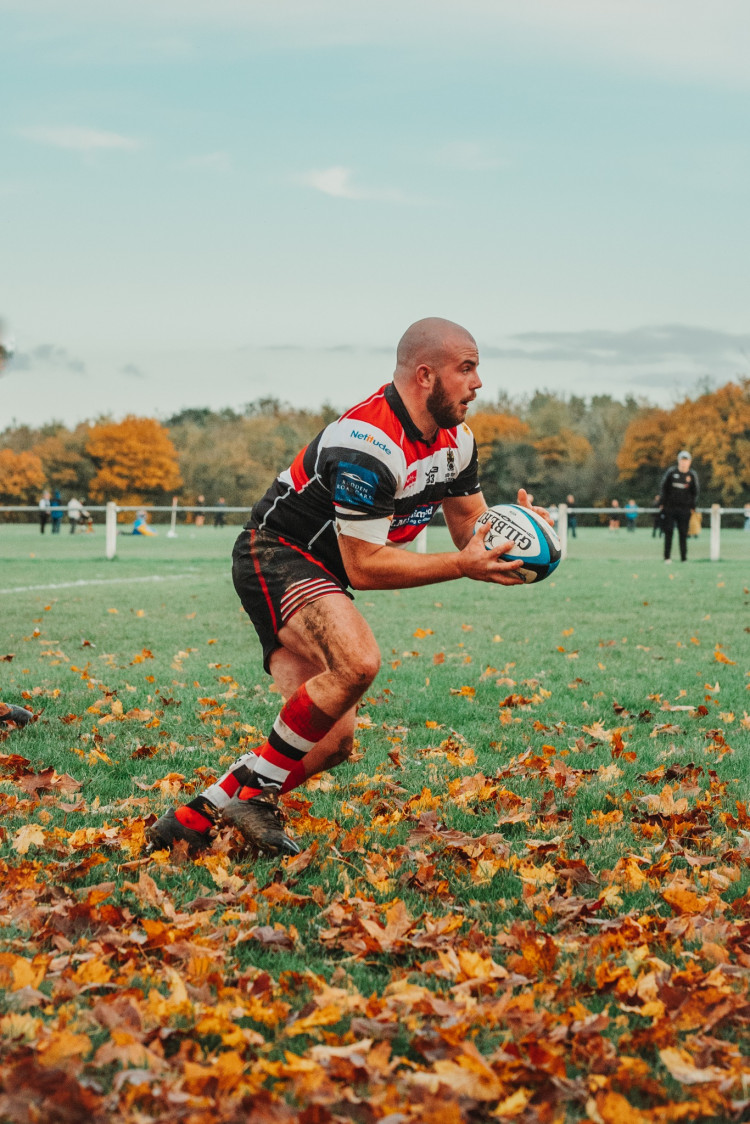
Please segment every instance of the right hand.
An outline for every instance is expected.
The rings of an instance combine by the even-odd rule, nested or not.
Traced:
[[[504,585],[524,584],[523,579],[514,572],[523,566],[522,560],[502,561],[502,557],[512,545],[511,541],[504,540],[490,550],[485,548],[484,541],[491,528],[489,522],[479,528],[472,536],[468,543],[458,554],[463,575],[473,580],[489,582]]]

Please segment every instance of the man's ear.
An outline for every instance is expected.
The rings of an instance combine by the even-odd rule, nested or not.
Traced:
[[[431,389],[434,381],[434,373],[431,367],[426,364],[420,364],[416,369],[415,373],[417,385],[424,389]]]

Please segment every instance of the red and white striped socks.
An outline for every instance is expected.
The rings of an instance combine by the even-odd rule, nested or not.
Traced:
[[[266,743],[261,749],[251,776],[243,785],[239,793],[239,798],[245,800],[260,794],[265,788],[284,792],[284,785],[295,771],[301,768],[308,752],[331,730],[337,720],[324,713],[311,699],[303,683],[286,702],[276,720]]]
[[[276,720],[268,740],[257,751],[244,754],[225,774],[193,800],[177,809],[175,814],[179,822],[195,831],[206,832],[213,826],[218,814],[236,794],[243,800],[260,794],[265,788],[285,793],[301,784],[306,778],[304,757],[330,730],[337,720],[325,714],[310,698],[304,683],[286,702]]]

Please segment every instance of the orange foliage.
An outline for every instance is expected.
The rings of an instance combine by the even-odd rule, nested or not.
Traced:
[[[123,503],[137,504],[162,492],[171,492],[182,485],[176,451],[166,429],[153,419],[137,417],[130,415],[121,422],[102,424],[93,428],[88,440],[86,450],[97,466],[97,472],[91,483],[90,492],[91,499],[106,500],[116,499]]]
[[[593,451],[591,445],[586,437],[563,426],[557,434],[544,437],[534,442],[534,446],[547,466],[565,463],[570,463],[578,465],[584,464]]]
[[[8,448],[0,450],[0,500],[5,503],[16,503],[20,504],[34,502],[38,499],[38,494],[46,481],[41,459],[32,452],[23,452],[17,453]]]
[[[750,485],[750,380],[743,380],[738,383],[729,383],[713,392],[704,394],[694,400],[688,398],[669,411],[655,409],[638,416],[628,427],[616,462],[623,479],[632,479],[642,467],[662,471],[675,461],[677,452],[684,447],[691,451],[696,462],[710,472],[710,480],[701,481],[717,492],[725,504],[736,500]]]
[[[485,462],[491,454],[493,445],[498,441],[518,442],[526,440],[530,432],[528,425],[519,418],[513,415],[488,411],[479,411],[471,416],[469,423],[476,440],[480,464]]]

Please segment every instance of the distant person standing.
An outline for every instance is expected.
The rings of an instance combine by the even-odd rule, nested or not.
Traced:
[[[566,503],[568,507],[568,531],[573,538],[577,538],[577,516],[571,509],[575,502],[573,494],[568,494],[566,498]]]
[[[746,532],[750,532],[750,503],[746,503],[744,506],[744,523],[743,530]]]
[[[214,520],[214,527],[225,527],[225,510],[215,511]],[[224,497],[219,497],[217,503],[217,507],[224,508],[226,507],[226,501]]]
[[[634,532],[638,515],[638,508],[635,499],[629,499],[626,504],[624,510],[626,521],[626,527],[628,532]]]
[[[678,531],[681,561],[687,561],[687,541],[690,516],[696,507],[699,490],[698,476],[691,467],[692,455],[685,449],[678,453],[677,463],[666,471],[662,480],[660,494],[660,504],[664,517],[664,562],[670,562],[673,533],[676,525]]]
[[[70,527],[70,533],[74,534],[78,527],[81,517],[83,508],[81,502],[75,497],[71,497],[67,505],[67,510]]]
[[[616,498],[611,501],[611,507],[616,510],[611,512],[609,520],[609,530],[615,532],[619,531],[621,523],[620,522],[620,507],[619,502]]]
[[[196,527],[202,527],[205,522],[205,513],[201,505],[195,513],[195,518],[194,522]],[[199,495],[197,499],[197,504],[202,505],[205,503],[205,499],[204,495]]]
[[[61,495],[58,488],[54,494],[52,501],[50,512],[51,516],[51,534],[59,534],[64,512]]]
[[[663,512],[660,506],[661,501],[660,494],[657,494],[654,498],[654,505],[657,509],[653,516],[653,521],[652,538],[663,534]]]
[[[39,512],[40,533],[44,534],[48,522],[50,517],[50,510],[51,506],[50,499],[50,492],[45,489],[38,503]]]

